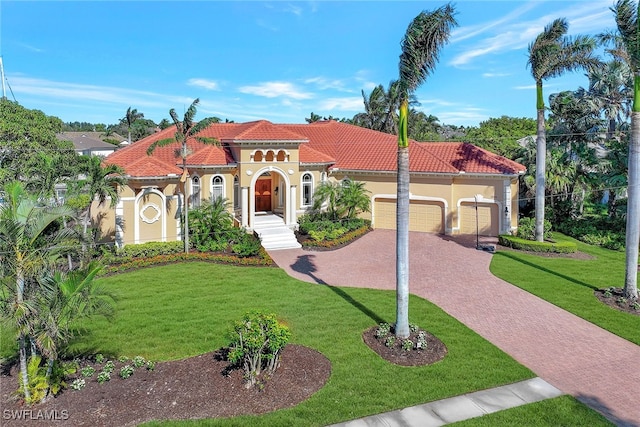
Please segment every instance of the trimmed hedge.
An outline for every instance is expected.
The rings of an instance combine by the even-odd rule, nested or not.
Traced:
[[[143,258],[136,258],[122,263],[109,265],[103,270],[105,274],[111,274],[124,272],[130,270],[146,267],[185,261],[202,261],[243,266],[274,266],[273,261],[264,248],[260,248],[259,256],[253,257],[243,257],[235,255],[203,252],[191,252],[187,254],[183,252],[179,253],[164,255],[158,255],[153,257]]]
[[[573,253],[577,251],[577,245],[573,242],[541,242],[522,239],[511,235],[499,235],[499,244],[503,246],[515,249],[520,250],[544,253]]]

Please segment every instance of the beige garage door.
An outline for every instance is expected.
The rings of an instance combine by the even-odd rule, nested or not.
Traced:
[[[498,207],[494,204],[482,204],[478,203],[478,231],[480,235],[487,236],[498,236],[499,232],[499,226]],[[475,203],[463,203],[460,208],[460,230],[461,234],[476,234],[476,216]]]
[[[434,233],[444,233],[443,208],[441,203],[411,200],[409,214],[409,231],[416,231]],[[396,199],[376,199],[374,206],[375,223],[373,227],[384,229],[396,229]]]

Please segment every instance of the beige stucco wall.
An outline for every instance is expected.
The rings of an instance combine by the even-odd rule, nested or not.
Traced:
[[[310,207],[303,204],[301,175],[308,172],[312,174],[314,191],[321,183],[322,176],[328,165],[300,165],[298,147],[273,145],[266,147],[260,147],[250,144],[240,146],[231,144],[230,148],[238,164],[232,167],[190,169],[190,176],[199,175],[202,200],[208,200],[211,194],[212,178],[216,175],[223,176],[225,185],[225,197],[230,201],[230,209],[241,224],[241,207],[244,201],[247,210],[253,205],[254,189],[252,185],[266,172],[270,172],[272,183],[272,209],[281,215],[290,210],[291,195],[295,193],[294,218],[309,211]],[[165,239],[169,241],[179,239],[178,194],[184,194],[177,177],[172,180],[131,180],[120,194],[121,200],[119,210],[92,207],[92,214],[96,221],[101,215],[100,227],[105,235],[113,235],[118,212],[122,216],[124,244]],[[410,194],[415,203],[428,203],[442,206],[446,234],[456,234],[460,228],[460,205],[470,203],[476,194],[481,194],[483,201],[489,204],[495,202],[503,229],[509,226],[516,228],[518,216],[518,179],[499,176],[458,176],[411,174]],[[370,173],[345,173],[341,171],[327,173],[327,179],[338,181],[347,177],[352,180],[364,182],[371,198],[371,209],[374,209],[376,199],[394,199],[397,189],[396,174]],[[149,224],[141,224],[140,211],[144,204],[137,196],[148,187],[154,187],[165,196],[162,220]],[[239,207],[234,210],[234,178],[237,174],[239,181]],[[248,188],[246,201],[242,200],[242,188]],[[375,215],[370,212],[361,215],[371,220]],[[284,194],[286,183],[295,189]],[[510,188],[510,192],[505,190],[505,185]],[[161,200],[156,197],[156,205]],[[278,186],[279,194],[274,191]]]

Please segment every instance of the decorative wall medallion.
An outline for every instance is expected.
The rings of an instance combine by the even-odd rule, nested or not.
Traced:
[[[289,169],[288,172],[290,175],[293,175],[294,171],[293,169]]]
[[[249,177],[250,176],[253,174],[253,171],[249,170],[247,170],[246,173]]]
[[[155,222],[159,219],[161,215],[161,210],[156,204],[150,203],[145,204],[140,211],[140,217],[142,221],[148,224],[151,224]]]

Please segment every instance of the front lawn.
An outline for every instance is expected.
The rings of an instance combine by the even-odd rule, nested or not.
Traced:
[[[450,427],[483,427],[506,426],[527,426],[546,427],[569,426],[614,426],[606,418],[585,406],[575,399],[569,396],[562,396],[533,403],[471,419],[451,424]]]
[[[554,240],[576,242],[579,251],[591,255],[593,259],[584,260],[559,257],[552,258],[513,251],[498,251],[493,257],[490,268],[494,275],[578,316],[640,346],[640,317],[613,309],[599,301],[594,295],[594,290],[611,287],[620,287],[624,286],[625,266],[625,256],[624,252],[610,250],[586,244],[558,233],[554,233]]]
[[[430,366],[409,368],[393,365],[383,360],[363,343],[362,331],[380,322],[393,322],[395,315],[395,292],[349,288],[336,288],[297,281],[278,269],[237,267],[194,262],[149,268],[100,279],[117,297],[115,318],[111,321],[98,319],[86,324],[88,335],[71,348],[78,353],[99,351],[107,355],[138,354],[153,360],[172,360],[205,353],[226,345],[225,332],[232,321],[238,319],[248,308],[277,313],[292,330],[292,342],[317,349],[331,360],[332,374],[324,388],[298,406],[258,417],[242,417],[214,422],[231,425],[325,425],[531,378],[533,374],[510,357],[424,299],[411,296],[411,320],[433,333],[447,345],[449,352],[443,361]]]

